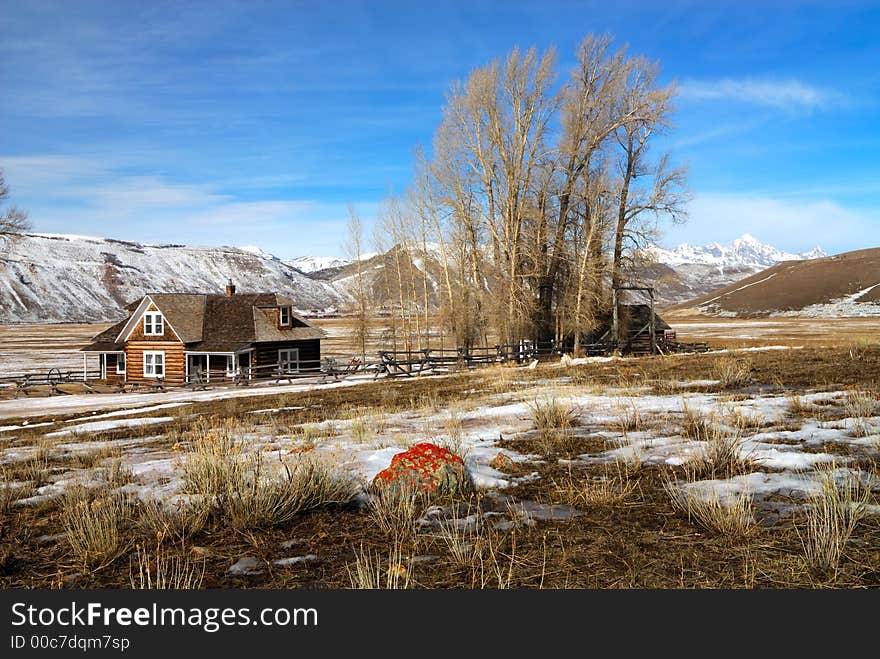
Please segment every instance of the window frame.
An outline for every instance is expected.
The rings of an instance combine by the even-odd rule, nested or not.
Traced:
[[[165,324],[163,314],[159,311],[146,311],[143,316],[143,326],[144,336],[163,336]]]
[[[291,307],[288,305],[284,305],[279,307],[279,326],[284,327],[288,327],[292,325],[292,320]],[[285,322],[284,318],[285,313],[288,318]]]
[[[284,348],[278,350],[278,360],[279,370],[284,374],[291,374],[300,373],[300,349],[298,348]],[[284,360],[281,355],[284,353],[295,353],[295,360],[291,359]],[[295,364],[295,369],[290,367],[291,364]],[[285,362],[288,366],[285,368]]]
[[[148,378],[165,378],[166,373],[165,364],[165,351],[143,351],[143,377]],[[148,356],[153,358],[149,364],[153,372],[148,372]],[[156,367],[161,366],[161,373],[156,373]],[[157,363],[156,357],[160,357],[161,364]]]
[[[126,374],[127,364],[127,356],[125,352],[116,354],[116,374],[121,375]]]

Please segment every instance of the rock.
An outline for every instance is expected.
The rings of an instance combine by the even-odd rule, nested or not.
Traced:
[[[272,561],[272,564],[277,567],[287,567],[298,564],[315,561],[317,560],[317,556],[313,554],[306,554],[308,555],[285,558]]]
[[[514,468],[515,464],[511,457],[503,452],[498,452],[490,463],[490,467],[499,471],[510,471]]]
[[[372,487],[376,489],[389,489],[398,493],[421,492],[432,496],[464,493],[473,489],[473,484],[461,457],[444,448],[426,442],[414,445],[408,450],[394,456],[389,467],[376,475],[372,482]]]
[[[36,538],[35,541],[37,544],[42,545],[53,544],[66,537],[68,533],[59,533],[55,534],[47,535],[42,535]]]
[[[227,574],[234,576],[252,576],[264,574],[266,565],[262,560],[252,556],[248,556],[240,559],[227,570]]]
[[[306,544],[306,540],[301,538],[294,538],[280,543],[280,547],[284,549],[288,549],[294,546],[299,545]]]

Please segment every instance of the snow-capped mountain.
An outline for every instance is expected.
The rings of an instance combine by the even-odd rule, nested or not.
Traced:
[[[155,245],[95,237],[54,234],[27,234],[15,237],[0,236],[0,324],[23,322],[81,322],[114,320],[124,315],[123,306],[147,292],[220,292],[230,277],[241,291],[278,291],[294,298],[301,309],[344,308],[352,298],[356,279],[352,262],[336,257],[302,257],[288,261],[280,259],[257,246],[233,247],[204,247],[177,245]],[[778,262],[825,256],[819,248],[804,254],[788,254],[746,235],[727,246],[715,244],[700,247],[682,245],[674,249],[650,248],[631,277],[632,283],[641,282],[655,287],[658,301],[672,302],[690,300],[750,276]],[[443,278],[442,260],[439,245],[428,244],[426,249],[393,249],[383,254],[363,254],[365,287],[376,304],[386,303],[399,268],[415,281],[427,284],[429,304],[438,304]]]
[[[656,261],[672,267],[688,264],[698,264],[722,267],[753,268],[763,269],[784,261],[804,260],[824,257],[828,255],[818,246],[807,252],[798,254],[788,253],[769,245],[764,244],[749,234],[745,234],[727,246],[722,245],[717,242],[702,246],[696,246],[684,243],[673,249],[664,249],[658,246],[654,246],[646,250]]]
[[[323,309],[337,306],[347,298],[328,282],[309,278],[291,266],[257,248],[201,247],[178,245],[154,245],[110,239],[52,234],[27,234],[19,236],[0,236],[0,324],[22,322],[82,322],[114,320],[124,316],[124,305],[149,292],[221,292],[227,279],[232,279],[240,292],[277,291],[294,298],[301,309]]]
[[[353,262],[350,260],[339,257],[323,256],[300,256],[285,262],[304,273],[310,274],[311,273],[334,268],[341,268]]]
[[[825,253],[819,246],[808,252],[793,254],[763,243],[748,233],[726,245],[717,243],[701,246],[682,244],[673,249],[652,246],[644,250],[645,262],[640,277],[654,285],[660,300],[675,303],[699,297],[711,291],[722,288],[781,262],[806,260],[826,257]]]

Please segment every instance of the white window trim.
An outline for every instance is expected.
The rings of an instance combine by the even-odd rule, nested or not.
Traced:
[[[126,353],[117,353],[116,370],[116,374],[122,375],[126,374],[127,361],[127,357]],[[123,360],[124,364],[120,371],[120,360]]]
[[[278,354],[278,364],[283,373],[300,373],[300,367],[299,348],[286,348],[284,349],[279,349]],[[295,353],[297,359],[293,360],[286,360],[289,363],[295,363],[295,369],[289,369],[291,368],[284,369],[283,365],[285,360],[282,360],[282,353]]]
[[[166,370],[165,351],[143,351],[143,377],[160,378],[164,378],[166,374]],[[161,355],[162,367],[162,374],[155,374],[156,359],[154,358],[151,365],[153,369],[152,373],[147,373],[147,356]]]
[[[292,317],[291,310],[290,306],[280,306],[279,309],[279,325],[283,327],[287,327],[291,326],[292,322]],[[284,321],[283,316],[285,312],[287,316],[286,322]]]
[[[164,331],[165,323],[163,314],[159,311],[148,311],[143,314],[143,318],[144,336],[164,336]],[[150,324],[154,331],[147,331],[148,318],[150,318]],[[155,331],[156,327],[160,327],[161,331]]]
[[[235,354],[230,354],[226,356],[226,373],[227,377],[231,377],[235,376],[237,372]]]

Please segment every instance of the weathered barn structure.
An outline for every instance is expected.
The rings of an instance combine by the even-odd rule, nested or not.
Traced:
[[[231,281],[224,294],[148,294],[128,306],[129,316],[98,335],[82,351],[99,355],[101,379],[111,382],[150,383],[158,380],[170,383],[205,382],[257,377],[261,374],[288,375],[320,370],[320,341],[325,335],[321,329],[311,325],[295,313],[293,300],[275,293],[237,294]]]

